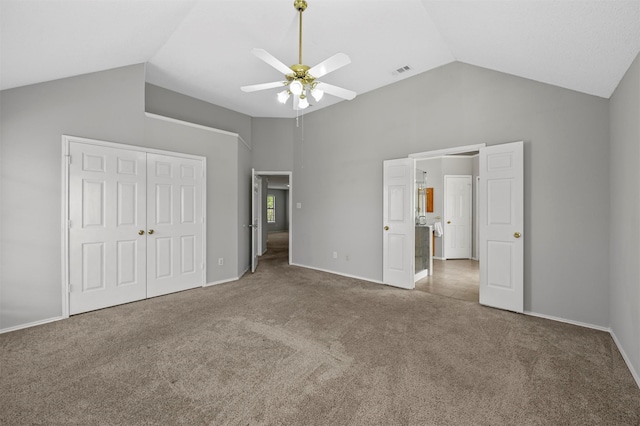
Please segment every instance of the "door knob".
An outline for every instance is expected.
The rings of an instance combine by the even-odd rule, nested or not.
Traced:
[[[389,229],[388,225],[387,227],[386,225],[384,228],[385,231],[388,231]]]
[[[447,224],[451,224],[451,221],[447,221]]]
[[[144,230],[139,230],[138,233],[138,235],[144,235]]]
[[[154,234],[154,230],[152,229],[151,228],[148,232],[148,234]]]
[[[517,232],[515,232],[514,235],[515,238],[519,238],[521,237],[521,233]]]

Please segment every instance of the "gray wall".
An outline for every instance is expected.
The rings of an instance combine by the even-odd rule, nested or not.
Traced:
[[[206,156],[208,180],[207,195],[207,282],[235,279],[247,261],[238,255],[247,245],[241,234],[242,218],[248,215],[244,210],[247,196],[239,186],[244,182],[228,177],[246,175],[251,153],[239,146],[237,137],[146,118],[144,114],[144,65],[134,65],[0,92],[0,166],[2,171],[0,221],[0,330],[62,316],[61,265],[62,252],[61,235],[62,176],[61,139],[62,134]],[[225,266],[217,266],[217,257],[225,257]]]
[[[254,140],[252,156],[252,164],[255,169],[261,171],[293,171],[293,154],[294,132],[295,120],[291,119],[265,118],[254,118],[252,121],[252,133],[254,136]]]
[[[635,371],[636,379],[640,384],[640,201],[640,54],[635,60],[616,90],[610,100],[611,134],[610,185],[611,209],[610,242],[610,278],[611,296],[610,300],[611,330]]]
[[[144,66],[137,65],[72,78],[7,90],[0,92],[0,158],[2,174],[1,186],[0,249],[2,254],[0,277],[0,329],[60,316],[62,312],[61,273],[61,135],[65,134],[132,144],[141,144],[144,140]]]
[[[252,121],[251,117],[237,112],[154,85],[146,83],[145,88],[145,108],[146,112],[157,114],[206,126],[239,134],[248,145],[252,147]]]
[[[302,209],[294,209],[294,263],[380,281],[382,277],[382,160],[404,157],[412,153],[485,142],[489,145],[520,140],[525,140],[525,310],[600,326],[609,326],[607,270],[609,208],[608,203],[609,120],[608,100],[461,63],[452,63],[305,116],[303,139],[299,130],[295,131],[294,156],[294,203],[302,203]],[[332,250],[341,254],[337,260],[331,258]],[[594,194],[601,194],[600,202],[594,202]]]
[[[275,223],[267,223],[268,232],[285,231],[289,229],[288,212],[288,191],[280,189],[268,189],[268,195],[275,195],[275,205],[276,219]],[[264,208],[266,212],[266,202]]]

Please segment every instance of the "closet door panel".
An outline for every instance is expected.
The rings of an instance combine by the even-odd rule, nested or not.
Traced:
[[[203,233],[204,229],[203,206],[203,166],[202,161],[164,155],[148,154],[147,193],[148,224],[149,232],[147,241],[149,246],[148,255],[148,278],[147,295],[151,297],[201,286],[204,284]]]
[[[69,189],[69,313],[76,314],[146,298],[146,237],[138,233],[146,227],[146,153],[82,143],[70,142]]]

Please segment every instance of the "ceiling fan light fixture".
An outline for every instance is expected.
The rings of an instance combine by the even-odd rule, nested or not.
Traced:
[[[284,90],[284,91],[278,93],[277,98],[278,96],[278,101],[283,104],[285,104],[289,98],[291,94],[292,93],[288,90]]]
[[[297,80],[295,80],[291,82],[289,90],[296,96],[301,94],[303,90],[303,86],[301,82]]]
[[[282,82],[288,89],[277,94],[278,101],[284,104],[294,94],[293,103],[294,110],[304,109],[310,106],[307,97],[310,93],[317,103],[323,98],[325,91],[331,95],[344,99],[350,100],[357,96],[355,92],[325,83],[321,83],[322,90],[315,87],[320,83],[317,79],[350,63],[349,57],[343,53],[336,54],[312,67],[305,65],[302,60],[302,14],[307,8],[307,0],[294,0],[294,6],[299,15],[299,27],[298,64],[287,66],[263,49],[255,48],[251,52],[260,59],[285,75],[286,81],[267,83],[240,87],[243,92],[251,92],[279,87]]]
[[[308,106],[309,108],[309,103],[305,96],[303,95],[301,95],[299,99],[298,106],[301,109],[306,109]]]
[[[324,95],[324,91],[323,91],[319,89],[315,89],[311,91],[311,93],[316,102],[318,102],[322,99]]]

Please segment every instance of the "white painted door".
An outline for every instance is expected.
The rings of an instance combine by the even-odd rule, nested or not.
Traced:
[[[524,308],[523,285],[523,141],[492,146],[480,149],[480,276],[480,289],[479,299],[481,304],[498,308],[522,313]]]
[[[445,219],[443,237],[444,241],[444,255],[445,259],[471,259],[472,211],[472,177],[467,175],[444,175],[444,196],[445,200],[444,211],[444,217]]]
[[[402,288],[412,289],[416,286],[414,280],[415,274],[414,244],[415,236],[414,197],[413,197],[415,170],[415,160],[410,158],[405,159],[387,160],[383,164],[383,283]]]
[[[251,271],[253,274],[256,270],[258,265],[258,257],[261,251],[259,245],[260,241],[258,233],[262,231],[259,228],[259,219],[261,212],[261,181],[260,177],[256,176],[255,169],[252,168],[252,203],[251,210],[252,214],[251,225]]]
[[[147,263],[148,267],[147,288],[147,298],[197,287],[204,285],[203,231],[204,227],[203,206],[203,163],[199,160],[147,153]]]
[[[70,142],[69,147],[70,162],[69,169],[69,278],[70,288],[69,305],[70,315],[142,299],[146,297],[146,164],[146,153],[93,145]]]

